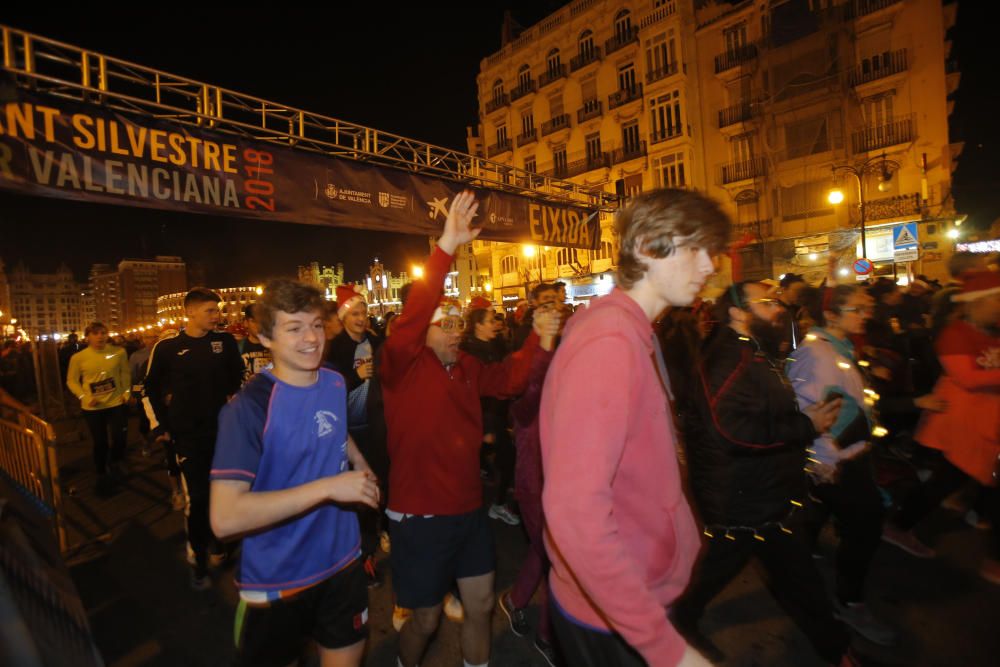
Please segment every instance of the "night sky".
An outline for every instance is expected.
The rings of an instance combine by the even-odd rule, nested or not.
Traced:
[[[120,5],[128,17],[113,17],[112,5],[102,9],[87,4],[30,11],[31,2],[0,9],[0,22],[166,71],[448,147],[465,150],[466,127],[477,123],[476,77],[481,59],[498,49],[504,8],[522,25],[530,25],[563,5],[562,1],[535,1],[449,4],[337,3],[322,9],[214,8],[207,2],[185,8],[177,2],[150,8],[138,4]],[[92,263],[163,254],[176,255],[204,266],[210,285],[223,286],[259,282],[273,276],[293,274],[297,265],[316,260],[323,264],[344,263],[349,278],[358,278],[376,255],[393,271],[404,270],[427,253],[427,237],[399,235],[39,199],[0,193],[0,256],[9,267],[22,258],[34,271],[51,271],[63,260],[83,279]],[[962,73],[952,131],[953,139],[967,142],[953,185],[958,207],[974,224],[988,226],[1000,213],[1000,125],[996,124],[995,94],[1000,78],[982,48],[988,43],[987,3],[967,1],[960,5],[954,48]]]

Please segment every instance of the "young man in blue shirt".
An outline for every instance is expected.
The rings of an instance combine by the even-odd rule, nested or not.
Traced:
[[[360,560],[360,533],[353,505],[363,504],[377,509],[379,498],[377,480],[347,432],[346,383],[340,374],[321,366],[324,341],[323,298],[317,289],[291,280],[272,281],[255,307],[262,342],[273,354],[273,367],[256,374],[220,414],[218,439],[211,474],[211,524],[220,539],[242,537],[243,545],[237,580],[241,599],[237,610],[235,635],[241,665],[285,666],[296,660],[309,636],[319,644],[322,667],[353,667],[360,666],[367,633],[368,604],[366,579]]]

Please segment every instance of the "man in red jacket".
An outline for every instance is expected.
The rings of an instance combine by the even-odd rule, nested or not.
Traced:
[[[464,323],[458,305],[441,297],[444,281],[456,249],[476,238],[481,230],[471,225],[478,206],[472,194],[465,191],[454,198],[436,249],[427,262],[425,279],[414,283],[403,311],[393,324],[393,333],[383,345],[381,375],[391,465],[389,475],[389,509],[393,582],[399,606],[415,610],[400,632],[399,665],[416,667],[440,621],[443,598],[456,579],[466,614],[460,636],[465,665],[473,667],[488,665],[490,650],[490,624],[494,601],[495,558],[491,528],[482,506],[482,489],[479,471],[479,449],[483,433],[479,396],[512,397],[524,391],[537,347],[551,351],[559,320],[553,316],[539,316],[523,348],[499,364],[486,364],[458,350]]]
[[[686,587],[700,544],[699,533],[684,493],[676,453],[676,437],[669,409],[669,383],[660,349],[651,324],[668,307],[691,305],[714,268],[712,255],[725,247],[731,225],[716,203],[692,191],[664,189],[638,195],[617,217],[620,245],[617,288],[569,320],[545,382],[540,413],[540,431],[544,472],[543,505],[546,523],[546,546],[551,562],[550,580],[553,624],[567,664],[577,667],[672,667],[710,664],[677,633],[666,611]]]

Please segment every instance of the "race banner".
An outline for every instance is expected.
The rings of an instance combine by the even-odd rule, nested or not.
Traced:
[[[451,199],[464,188],[458,183],[401,170],[318,154],[217,132],[40,95],[5,85],[0,116],[0,188],[33,195],[206,214],[217,214],[309,224],[350,227],[379,231],[433,235],[440,234]],[[477,224],[483,227],[480,239],[597,250],[600,243],[599,215],[595,209],[553,203],[486,189],[474,189],[480,202]]]

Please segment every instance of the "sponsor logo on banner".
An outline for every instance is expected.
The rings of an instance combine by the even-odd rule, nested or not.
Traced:
[[[464,188],[472,188],[482,205],[476,223],[483,227],[482,240],[592,249],[599,242],[600,224],[591,203],[540,201],[523,195],[450,181],[447,177],[317,154],[132,113],[115,111],[107,107],[34,92],[8,82],[9,77],[0,72],[0,85],[11,92],[0,105],[0,190],[98,203],[137,206],[189,213],[213,213],[289,223],[355,227],[395,233],[438,234],[453,197]]]
[[[491,212],[489,217],[490,223],[494,225],[498,225],[509,226],[514,224],[514,219],[512,216],[508,216],[500,215],[494,212]]]
[[[428,213],[428,217],[433,220],[436,220],[438,215],[440,214],[442,218],[447,218],[448,206],[448,197],[446,196],[441,198],[434,198],[430,201],[426,202],[429,208]]]

